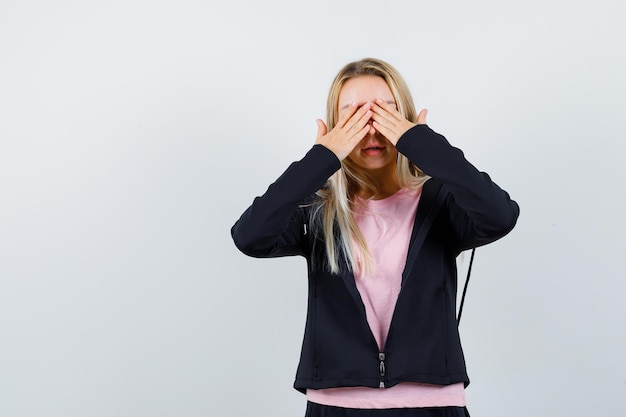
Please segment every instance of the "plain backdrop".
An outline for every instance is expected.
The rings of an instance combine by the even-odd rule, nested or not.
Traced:
[[[623,192],[626,91],[624,4],[620,1],[395,1],[389,0],[313,1],[15,1],[0,2],[0,417],[65,416],[303,416],[306,399],[292,388],[303,333],[306,302],[305,262],[301,259],[252,260],[235,250],[229,229],[243,211],[293,161],[301,158],[315,140],[315,119],[324,117],[326,94],[336,72],[349,61],[369,56],[386,59],[405,76],[418,108],[429,108],[429,125],[466,153],[468,159],[506,189],[522,208],[519,223],[509,236],[477,251],[461,332],[471,379],[466,398],[473,416],[488,417],[621,415],[626,394],[626,335]]]

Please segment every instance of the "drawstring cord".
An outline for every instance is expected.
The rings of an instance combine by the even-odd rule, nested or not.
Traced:
[[[469,264],[466,281],[465,282],[461,300],[457,319],[457,326],[460,324],[463,308],[467,290],[471,272],[473,262],[475,253],[475,248],[473,248],[471,254],[470,262]]]

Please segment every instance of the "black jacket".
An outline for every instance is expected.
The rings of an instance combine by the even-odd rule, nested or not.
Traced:
[[[407,381],[446,385],[459,382],[469,383],[456,321],[456,301],[457,279],[455,259],[461,251],[495,241],[505,235],[515,226],[519,213],[518,205],[484,173],[480,172],[464,158],[463,153],[425,125],[417,125],[404,134],[397,143],[397,149],[431,177],[424,185],[416,215],[400,292],[393,315],[384,351],[380,352],[366,319],[365,310],[352,274],[345,266],[338,276],[313,266],[324,262],[312,262],[313,258],[323,256],[323,244],[308,230],[309,208],[300,206],[316,192],[341,165],[331,150],[316,144],[302,160],[293,163],[261,197],[257,197],[232,228],[232,236],[237,247],[245,254],[256,257],[303,255],[308,261],[309,285],[308,308],[303,344],[294,387],[299,390],[349,386],[388,387]]]

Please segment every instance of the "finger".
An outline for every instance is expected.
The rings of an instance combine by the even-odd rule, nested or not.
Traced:
[[[359,131],[368,123],[371,118],[373,114],[370,109],[371,105],[368,102],[364,105],[356,112],[344,126],[344,131],[354,134]]]
[[[417,120],[417,124],[427,124],[426,119],[426,118],[428,111],[427,109],[422,109],[418,115]]]
[[[337,122],[337,126],[342,127],[346,124],[349,119],[357,112],[358,108],[358,106],[356,102],[352,102],[347,108],[340,110],[339,117]]]
[[[359,129],[354,131],[353,134],[348,134],[345,136],[341,146],[337,148],[340,153],[335,152],[341,161],[350,154],[354,149],[368,133],[372,127],[368,124],[367,124]]]
[[[353,135],[349,140],[349,141],[353,147],[357,145],[370,131],[371,127],[369,124],[367,124],[364,126]]]
[[[394,131],[388,127],[374,120],[372,124],[375,130],[388,139],[392,137],[393,137],[393,135]]]
[[[317,134],[316,138],[319,140],[321,137],[326,135],[327,133],[327,127],[325,123],[320,119],[318,119],[316,120],[317,128]]]
[[[390,127],[395,125],[399,122],[394,117],[384,110],[384,108],[382,112],[378,109],[382,109],[377,106],[373,110],[373,114],[372,119],[377,122],[381,124],[386,125]]]
[[[376,99],[376,106],[379,107],[375,110],[379,110],[378,113],[390,119],[399,120],[404,119],[404,117],[397,109],[395,105],[387,102],[379,98],[380,99]]]

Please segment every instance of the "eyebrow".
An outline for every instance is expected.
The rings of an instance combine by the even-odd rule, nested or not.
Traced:
[[[348,103],[340,108],[339,111],[341,111],[349,107],[350,105],[350,103]],[[395,104],[397,103],[393,100],[387,100],[386,102],[389,104]],[[366,103],[359,103],[358,105],[359,107]]]

